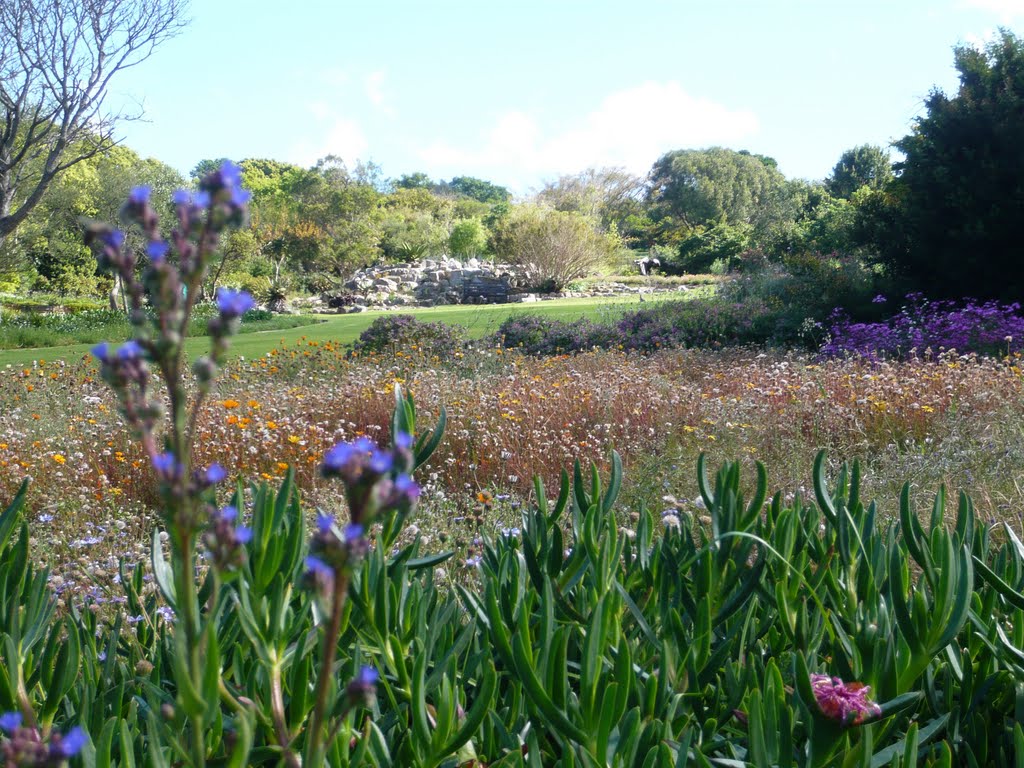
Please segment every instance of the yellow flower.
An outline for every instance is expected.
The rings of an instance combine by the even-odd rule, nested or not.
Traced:
[[[227,399],[222,402],[222,406],[226,409],[234,409],[240,407],[240,402],[236,400],[232,399]]]
[[[66,459],[63,455],[59,454],[54,454],[53,459],[56,463],[62,465],[66,463]]]

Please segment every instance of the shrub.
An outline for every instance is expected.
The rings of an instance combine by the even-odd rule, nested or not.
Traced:
[[[614,238],[598,232],[592,222],[580,214],[553,210],[533,205],[523,205],[515,208],[513,213],[497,223],[493,238],[495,254],[501,259],[523,267],[529,286],[536,290],[549,291],[560,291],[572,280],[586,276],[612,255],[617,244]]]
[[[464,332],[461,327],[438,322],[424,322],[417,320],[414,316],[405,314],[388,314],[375,319],[353,344],[353,353],[360,355],[375,354],[400,351],[406,353],[416,350],[429,358],[437,357],[443,360],[451,357],[463,344]]]
[[[1024,349],[1024,318],[1019,314],[1020,304],[1004,304],[994,301],[979,303],[969,298],[962,303],[947,301],[928,302],[921,294],[910,294],[899,313],[882,322],[868,323],[854,322],[841,310],[834,313],[829,321],[829,338],[820,351],[824,356],[833,357],[854,354],[866,356],[905,357],[915,352],[953,350],[963,353],[1004,354]],[[878,296],[878,304],[884,304],[884,297]]]

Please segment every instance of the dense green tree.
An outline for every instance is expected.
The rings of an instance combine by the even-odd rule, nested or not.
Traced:
[[[925,101],[926,113],[916,121],[912,133],[894,144],[906,157],[895,166],[899,176],[886,191],[865,199],[859,222],[859,233],[868,235],[883,264],[907,286],[935,296],[1024,299],[1024,272],[1021,268],[1021,225],[1024,215],[1024,42],[1005,29],[996,40],[983,49],[956,47],[954,58],[960,84],[955,96],[934,89]]]
[[[749,248],[750,242],[750,227],[746,225],[732,225],[720,222],[708,227],[698,227],[679,244],[677,260],[665,266],[679,271],[691,273],[706,273],[718,261],[726,271],[731,271],[738,256]]]
[[[450,190],[458,195],[489,204],[506,203],[511,200],[511,193],[504,187],[485,180],[467,176],[460,176],[452,179],[447,185]]]
[[[880,146],[864,144],[845,151],[836,164],[826,182],[826,188],[833,197],[850,199],[857,190],[866,186],[872,189],[879,189],[885,186],[893,177],[891,160],[888,153]]]
[[[394,186],[398,189],[424,189],[428,190],[432,189],[435,185],[433,181],[426,173],[420,172],[416,172],[411,174],[405,174],[401,176],[394,182]]]
[[[648,197],[652,219],[663,224],[665,229],[680,228],[684,229],[717,223],[757,225],[765,205],[785,192],[785,178],[775,167],[757,156],[719,147],[700,150],[676,150],[663,155],[654,165],[650,174]]]

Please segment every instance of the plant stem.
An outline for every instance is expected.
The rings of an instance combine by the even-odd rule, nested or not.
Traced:
[[[307,741],[305,768],[316,768],[323,764],[328,743],[321,743],[327,704],[327,697],[331,680],[333,676],[333,666],[341,627],[342,613],[348,585],[348,576],[343,572],[335,575],[332,597],[332,608],[328,628],[324,636],[321,666],[316,686],[314,710]]]

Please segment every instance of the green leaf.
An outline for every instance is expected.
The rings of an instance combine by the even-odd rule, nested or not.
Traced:
[[[165,558],[159,528],[154,528],[151,541],[151,561],[154,578],[164,598],[172,609],[176,609],[176,603],[173,571]]]

